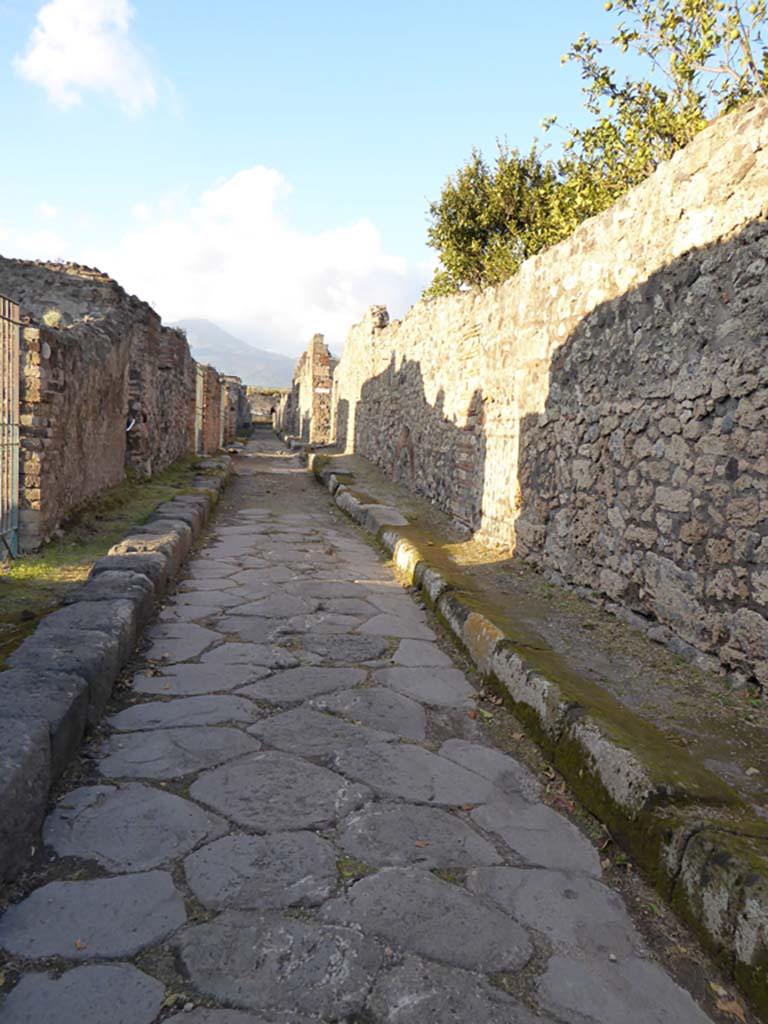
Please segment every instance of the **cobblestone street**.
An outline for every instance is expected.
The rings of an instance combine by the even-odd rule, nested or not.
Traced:
[[[137,659],[132,691],[87,753],[93,783],[61,795],[44,826],[52,877],[0,918],[0,946],[20,980],[0,1009],[1,1024],[148,1024],[169,1019],[190,1024],[303,1024],[344,1021],[367,1024],[705,1024],[710,1019],[649,954],[618,894],[602,883],[599,853],[573,823],[540,800],[538,778],[526,766],[491,746],[479,720],[470,716],[475,689],[442,649],[423,611],[307,472],[265,431],[249,443],[208,543],[192,558]]]

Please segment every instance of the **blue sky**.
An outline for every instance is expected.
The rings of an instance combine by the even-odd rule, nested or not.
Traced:
[[[393,316],[402,315],[428,281],[435,257],[425,244],[427,206],[447,177],[478,146],[491,155],[498,136],[522,148],[529,146],[546,114],[581,120],[580,85],[576,68],[560,65],[560,56],[581,31],[607,37],[614,23],[600,0],[551,0],[544,4],[489,0],[482,6],[453,0],[397,1],[384,5],[339,2],[270,4],[241,0],[0,0],[0,105],[4,141],[0,163],[0,253],[28,258],[65,258],[99,266],[156,306],[165,319],[204,316],[258,345],[293,355],[319,330],[338,351],[346,329],[371,303],[386,302]]]

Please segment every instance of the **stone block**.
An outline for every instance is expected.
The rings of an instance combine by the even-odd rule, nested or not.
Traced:
[[[27,864],[45,813],[51,777],[50,733],[47,723],[38,718],[0,720],[0,878],[6,880],[15,877]]]
[[[133,534],[157,536],[166,539],[173,549],[173,570],[174,574],[178,571],[185,560],[188,556],[191,549],[193,536],[190,526],[185,522],[179,519],[168,519],[164,518],[156,519],[151,518],[147,523],[134,529]]]
[[[56,671],[52,666],[34,669],[13,669],[0,673],[0,721],[13,721],[39,719],[47,724],[50,734],[50,758],[52,778],[57,778],[67,766],[79,747],[86,727],[89,699],[88,683],[80,677]]]
[[[203,522],[202,514],[199,508],[191,506],[173,506],[170,502],[158,506],[149,518],[147,523],[173,521],[185,523],[192,531],[193,535],[199,531]]]
[[[109,549],[108,555],[128,555],[137,554],[141,555],[154,554],[161,554],[166,559],[168,577],[177,573],[182,561],[181,552],[181,542],[179,537],[173,533],[142,532],[138,529]]]
[[[43,637],[51,633],[72,633],[96,631],[102,633],[116,641],[118,646],[118,657],[121,665],[131,654],[136,643],[138,618],[134,601],[124,598],[92,602],[78,602],[59,609],[43,618],[36,631],[36,635]]]
[[[158,596],[166,591],[169,578],[169,560],[165,554],[159,551],[140,551],[112,553],[97,560],[91,570],[90,579],[105,573],[140,574],[149,578]]]
[[[120,647],[119,637],[94,630],[55,630],[48,626],[43,632],[40,628],[20,645],[7,659],[10,668],[24,668],[36,671],[43,665],[55,665],[57,669],[65,674],[79,676],[87,681],[89,689],[89,702],[88,721],[92,724],[98,721],[111,694],[112,686],[121,668]]]
[[[65,606],[82,602],[94,602],[122,600],[130,602],[135,608],[138,628],[143,627],[151,617],[156,604],[155,588],[151,579],[143,573],[127,571],[112,571],[108,570],[91,576],[85,584],[65,596],[62,602]]]

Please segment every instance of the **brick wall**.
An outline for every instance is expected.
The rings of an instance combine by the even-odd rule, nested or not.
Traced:
[[[105,325],[80,325],[58,330],[32,326],[22,329],[20,410],[21,416],[20,487],[20,550],[33,550],[51,535],[66,514],[103,489],[118,484],[124,477],[126,442],[127,374],[130,350],[129,339],[117,336]]]
[[[113,279],[96,269],[68,263],[64,264],[17,260],[0,257],[0,293],[6,294],[19,304],[22,313],[38,324],[53,313],[62,331],[77,326],[78,331],[106,332],[118,344],[129,343],[129,385],[122,414],[123,422],[133,420],[134,424],[128,435],[127,463],[133,470],[147,476],[164,468],[194,447],[194,361],[183,333],[162,326],[159,316],[148,304],[129,294]],[[69,380],[67,386],[74,387],[76,382]]]
[[[74,264],[52,264],[0,258],[0,291],[17,302],[30,324],[24,332],[20,377],[22,405],[20,478],[21,545],[29,551],[50,536],[65,515],[94,494],[123,480],[126,466],[149,477],[196,448],[196,366],[183,333],[163,326],[156,312],[100,271]],[[216,452],[222,440],[222,393],[216,369],[201,368],[200,439],[201,451]],[[231,378],[229,401],[235,409],[235,422],[249,413],[237,378]],[[225,416],[227,432],[233,429],[231,418]]]

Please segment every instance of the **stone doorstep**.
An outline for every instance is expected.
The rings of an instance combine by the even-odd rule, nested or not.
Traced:
[[[171,499],[147,526],[133,531],[95,563],[85,584],[67,596],[62,607],[51,613],[9,658],[10,669],[0,673],[0,881],[11,881],[24,869],[38,840],[51,786],[78,753],[87,723],[95,724],[102,715],[119,672],[132,653],[137,638],[209,516],[229,475],[229,463],[208,476],[196,493]]]
[[[662,732],[603,692],[593,706],[578,690],[520,648],[463,594],[457,594],[438,568],[430,564],[430,553],[400,534],[398,509],[382,506],[355,488],[354,474],[334,471],[332,458],[309,456],[309,469],[334,496],[335,504],[379,542],[409,582],[420,588],[431,607],[491,685],[502,696],[587,809],[608,827],[667,899],[696,930],[760,1012],[768,1017],[768,821],[760,818],[734,791],[686,752],[675,747]]]

